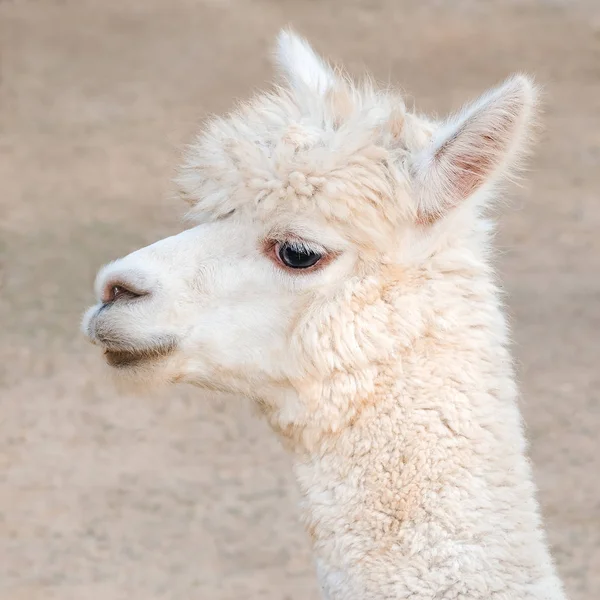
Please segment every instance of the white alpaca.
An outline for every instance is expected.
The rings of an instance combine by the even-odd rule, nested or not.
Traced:
[[[117,371],[141,382],[180,381],[244,395],[253,399],[294,455],[296,476],[303,495],[302,515],[313,544],[323,596],[330,600],[431,599],[564,600],[542,532],[519,410],[505,322],[489,262],[489,226],[480,214],[493,198],[493,188],[514,165],[525,142],[535,102],[535,91],[527,78],[517,75],[443,123],[435,123],[407,111],[400,97],[367,84],[356,85],[330,68],[305,42],[289,33],[280,34],[277,55],[288,85],[260,96],[225,119],[215,119],[191,147],[179,181],[198,226],[136,252],[105,267],[96,279],[99,303],[86,313],[83,328]]]

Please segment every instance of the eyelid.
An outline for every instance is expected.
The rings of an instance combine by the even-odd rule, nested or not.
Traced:
[[[277,245],[287,244],[291,248],[296,251],[325,255],[328,253],[326,249],[316,243],[296,238],[297,239],[291,238],[286,240],[277,242]]]

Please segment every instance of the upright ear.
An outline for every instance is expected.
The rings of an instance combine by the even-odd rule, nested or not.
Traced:
[[[511,78],[498,88],[490,90],[455,116],[444,122],[434,134],[430,145],[417,155],[411,165],[414,185],[417,196],[417,219],[422,224],[432,223],[481,189],[505,175],[516,165],[526,145],[536,101],[536,91],[531,81],[525,76],[519,75]]]
[[[282,30],[278,35],[275,55],[277,63],[283,74],[293,88],[304,88],[324,95],[335,83],[335,75],[331,67],[320,57],[314,51],[306,41],[289,30]]]

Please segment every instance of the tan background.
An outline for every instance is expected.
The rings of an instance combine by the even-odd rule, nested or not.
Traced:
[[[181,204],[171,199],[169,181],[181,149],[205,113],[225,110],[270,78],[269,47],[278,27],[291,22],[323,51],[358,72],[367,66],[379,79],[397,81],[423,110],[449,111],[516,69],[531,71],[546,88],[545,128],[526,186],[504,209],[497,245],[513,323],[523,396],[540,496],[555,557],[572,600],[600,598],[600,375],[598,367],[600,352],[600,4],[593,1],[362,1],[0,0],[0,289],[0,600],[317,599],[307,543],[296,518],[295,491],[286,456],[267,430],[241,402],[180,387],[145,398],[125,397],[106,380],[99,355],[78,333],[79,315],[92,300],[91,286],[96,269],[106,261],[180,229]]]

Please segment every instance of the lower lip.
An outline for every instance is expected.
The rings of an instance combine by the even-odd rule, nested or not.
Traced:
[[[124,368],[134,366],[148,359],[148,356],[140,353],[127,352],[121,351],[115,351],[105,350],[104,355],[108,364],[113,367],[118,368]]]

